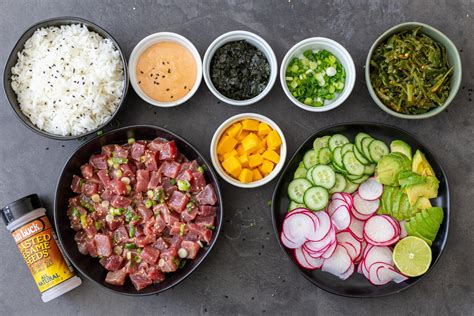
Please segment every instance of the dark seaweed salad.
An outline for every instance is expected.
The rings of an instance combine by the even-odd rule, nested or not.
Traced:
[[[450,93],[450,79],[454,70],[449,65],[445,47],[421,31],[421,27],[410,30],[406,30],[392,35],[375,49],[370,62],[370,78],[374,91],[383,103],[394,111],[405,114],[422,114],[444,104]]]
[[[211,80],[215,88],[223,95],[228,98],[235,100],[247,100],[257,96],[263,91],[268,84],[271,70],[268,60],[263,52],[251,44],[244,40],[240,40],[227,43],[217,49],[210,63],[210,72]]]

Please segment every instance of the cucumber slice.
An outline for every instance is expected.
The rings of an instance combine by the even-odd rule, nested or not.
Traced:
[[[353,152],[347,152],[343,157],[343,164],[348,173],[353,175],[360,176],[364,174],[364,165],[363,165],[358,161]]]
[[[303,208],[307,207],[305,205],[301,203],[297,203],[293,201],[290,201],[288,208],[288,211],[291,211],[298,208]]]
[[[308,169],[305,175],[305,179],[306,179],[312,183],[313,185],[314,183],[314,181],[312,177],[312,172],[314,168],[315,167],[310,167],[312,168]]]
[[[356,157],[361,163],[365,165],[369,165],[370,163],[370,161],[365,158],[363,154],[358,150],[360,149],[355,148],[355,150],[353,151]]]
[[[329,191],[330,194],[337,192],[342,192],[346,188],[347,182],[345,178],[345,177],[338,173],[336,173],[335,176],[335,183],[334,185]]]
[[[361,144],[363,139],[366,138],[373,138],[370,135],[362,132],[361,132],[357,134],[355,138],[355,147],[360,151],[358,152],[363,153]]]
[[[359,184],[356,184],[352,182],[351,181],[346,179],[346,186],[343,191],[344,192],[350,194],[354,193],[358,188],[359,186]]]
[[[369,164],[371,165],[366,165],[364,168],[364,173],[365,175],[369,175],[370,176],[374,174],[376,165],[374,164]]]
[[[343,168],[344,167],[342,157],[342,149],[341,147],[337,147],[332,151],[333,161],[334,163],[341,168]]]
[[[325,208],[327,206],[329,199],[329,195],[328,191],[324,188],[316,186],[315,186],[306,190],[304,194],[304,203],[308,209],[315,211],[321,210]]]
[[[355,180],[351,180],[352,182],[356,184],[360,184],[366,181],[369,177],[368,175],[364,175],[360,178]]]
[[[336,147],[342,146],[345,144],[349,143],[349,141],[346,136],[345,136],[341,134],[335,134],[331,136],[329,140],[329,147],[332,152]]]
[[[361,147],[362,151],[361,152],[366,159],[370,162],[374,162],[371,159],[369,152],[369,146],[372,141],[374,141],[375,140],[371,137],[367,137],[362,140]]]
[[[327,146],[323,148],[319,149],[318,154],[318,164],[321,164],[326,165],[330,163],[332,159],[332,153]]]
[[[316,138],[313,143],[313,148],[316,152],[323,148],[330,146],[328,145],[330,137],[331,136],[325,136],[317,138]]]
[[[308,169],[317,164],[317,156],[318,158],[316,151],[311,149],[312,150],[307,151],[304,156],[303,159],[304,165],[306,169]]]
[[[325,165],[319,165],[314,167],[311,174],[312,174],[313,183],[317,186],[318,186],[322,187],[326,189],[330,189],[334,186],[336,179],[335,180],[336,174],[329,166]]]
[[[410,159],[412,159],[412,150],[410,145],[409,145],[405,142],[401,140],[395,140],[391,142],[390,147],[390,151],[393,152],[397,152],[401,153],[405,155]]]
[[[288,195],[290,199],[291,200],[296,202],[297,203],[303,203],[303,198],[306,190],[310,188],[313,185],[306,179],[296,179],[292,181],[291,181],[289,185],[288,186]]]
[[[377,162],[384,156],[388,154],[390,152],[388,146],[383,142],[379,140],[374,140],[369,144],[369,148],[368,148],[371,161],[376,163]]]
[[[353,144],[349,143],[348,143],[344,145],[343,145],[341,149],[341,154],[343,155],[348,152],[351,151],[351,152],[354,151],[354,147],[355,148]]]
[[[307,170],[304,166],[301,166],[297,168],[294,174],[294,179],[301,178],[305,178]]]
[[[347,171],[343,168],[340,167],[333,163],[331,166],[333,167],[334,171],[341,174],[345,176],[347,175]]]

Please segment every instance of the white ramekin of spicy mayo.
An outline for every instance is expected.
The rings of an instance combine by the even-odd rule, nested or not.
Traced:
[[[80,278],[76,276],[70,264],[64,257],[60,249],[57,244],[56,236],[50,223],[46,215],[46,211],[42,206],[40,199],[37,194],[31,194],[7,205],[0,212],[2,217],[17,245],[21,254],[31,273],[42,295],[43,302],[48,302],[77,287],[82,283]]]

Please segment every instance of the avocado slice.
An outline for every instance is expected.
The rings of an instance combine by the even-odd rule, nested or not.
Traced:
[[[400,202],[400,207],[399,205],[400,213],[400,218],[397,218],[397,220],[400,220],[409,219],[412,215],[413,214],[409,203],[408,196],[404,193],[403,192]]]
[[[411,161],[412,157],[412,150],[410,145],[409,145],[405,142],[401,140],[395,140],[391,142],[390,147],[391,152],[398,152],[403,154],[409,158]]]
[[[436,227],[438,225],[437,221],[433,218],[432,217],[426,209],[420,212],[423,218],[427,223],[429,225],[433,227]]]
[[[424,240],[427,244],[431,246],[432,245],[432,241],[428,239],[421,234],[415,229],[417,228],[413,226],[411,220],[405,223],[405,227],[408,234],[409,235],[418,237]]]
[[[390,185],[392,186],[399,185],[398,181],[398,177],[401,172],[405,171],[409,171],[411,168],[411,162],[405,155],[400,153],[395,152],[384,156],[378,161],[375,171],[375,176],[379,182],[385,185]]]
[[[428,199],[437,197],[438,193],[439,181],[435,177],[431,176],[425,176],[425,182],[407,186],[405,190],[407,195],[409,199],[410,205],[414,206],[417,201],[420,197],[424,197]]]
[[[384,190],[385,197],[383,194],[382,198],[384,199],[384,205],[386,209],[387,214],[391,215],[392,213],[392,196],[397,190],[398,192],[399,188],[390,186],[384,186]]]
[[[421,234],[432,241],[436,238],[437,229],[433,229],[436,228],[428,224],[427,223],[424,219],[421,213],[419,212],[410,221],[414,221],[411,224],[416,226],[415,229]]]
[[[392,194],[392,203],[391,212],[392,216],[398,220],[400,216],[400,204],[403,194],[404,193],[400,190],[397,190],[396,194]]]
[[[444,212],[442,208],[438,207],[433,207],[426,209],[427,214],[436,222],[439,224],[440,226],[444,218]]]
[[[431,203],[429,199],[424,197],[419,197],[416,203],[415,204],[415,208],[419,209],[417,210],[422,210],[427,209],[432,207]]]
[[[414,155],[412,161],[412,171],[422,176],[431,176],[435,177],[435,173],[433,169],[427,160],[424,154],[419,150],[417,150]]]

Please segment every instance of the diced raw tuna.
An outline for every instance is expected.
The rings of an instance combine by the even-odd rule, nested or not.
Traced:
[[[102,146],[101,153],[102,154],[104,154],[109,157],[112,157],[112,153],[114,149],[114,146],[116,145],[104,145],[106,146]]]
[[[200,205],[213,205],[217,202],[217,198],[213,187],[212,184],[207,184],[201,192],[196,195],[196,198]]]
[[[116,195],[111,198],[110,203],[114,208],[129,208],[127,207],[131,205],[132,199],[124,196]]]
[[[112,244],[110,236],[102,234],[96,234],[94,238],[97,249],[97,255],[102,256],[110,256],[112,253]]]
[[[160,184],[161,180],[161,174],[157,171],[152,171],[150,177],[148,184],[148,189],[155,189]]]
[[[204,241],[207,243],[209,243],[212,237],[212,231],[203,226],[192,223],[190,223],[189,225],[188,223],[189,232],[190,234],[194,234],[198,235],[200,240]]]
[[[104,267],[106,269],[110,271],[116,271],[120,269],[124,259],[123,258],[122,256],[116,255],[115,254],[108,257],[103,257],[100,261],[100,262]]]
[[[143,235],[135,237],[135,244],[140,247],[144,247],[144,246],[152,244],[156,242],[156,236],[153,234],[149,234],[151,235]]]
[[[173,161],[167,162],[169,161],[164,161],[160,167],[160,172],[165,176],[171,178],[176,178],[180,172],[181,166],[179,163]]]
[[[194,220],[199,211],[198,207],[194,206],[193,207],[189,209],[187,207],[186,210],[181,213],[181,219],[185,222],[189,222],[193,220]]]
[[[137,210],[143,221],[147,221],[151,218],[153,217],[153,211],[149,209],[148,209],[143,205],[139,205],[137,208]]]
[[[145,160],[144,162],[146,169],[150,171],[157,170],[158,168],[158,162],[157,153],[153,151],[147,150],[146,149],[144,156],[145,156]]]
[[[141,269],[129,275],[130,279],[132,283],[136,289],[138,291],[148,286],[154,282],[148,276],[144,269]]]
[[[164,281],[166,277],[165,278],[165,274],[161,272],[161,271],[158,267],[152,266],[148,271],[148,276],[151,280],[152,278],[153,283],[158,283]]]
[[[194,161],[186,162],[182,163],[182,165],[181,169],[184,170],[190,170],[192,172],[197,172],[199,165],[196,160],[192,160]]]
[[[176,212],[180,213],[185,209],[186,205],[189,201],[189,197],[185,194],[179,191],[174,191],[170,197],[168,201],[168,206],[172,208]]]
[[[89,162],[94,168],[99,169],[107,169],[107,156],[104,154],[97,154],[99,155],[94,155],[90,158]]]
[[[75,175],[73,175],[73,179],[72,181],[71,188],[74,193],[82,193],[81,186],[81,180],[82,180],[79,176]]]
[[[185,241],[187,240],[181,242],[181,248],[185,249],[187,253],[186,259],[195,259],[200,249],[200,245],[196,242],[192,241]]]
[[[157,249],[151,246],[146,246],[141,253],[140,256],[142,260],[150,264],[151,265],[155,265],[158,260],[160,253],[161,252]]]
[[[195,224],[208,228],[214,224],[215,217],[213,216],[205,216],[198,215],[195,220]]]
[[[171,228],[170,231],[170,235],[175,236],[184,235],[187,231],[186,226],[187,225],[181,222],[175,222]],[[180,232],[183,231],[183,233]],[[184,228],[181,228],[182,227]]]
[[[159,237],[153,245],[153,247],[161,251],[163,251],[169,248],[169,244],[161,237]]]
[[[110,181],[108,187],[110,191],[116,194],[121,195],[125,195],[127,192],[126,184],[120,180],[118,179],[114,179]]]
[[[87,252],[90,256],[95,257],[97,257],[97,248],[95,244],[95,239],[93,238],[91,239],[87,239],[86,242],[86,246]]]
[[[147,191],[149,182],[150,180],[150,172],[147,170],[138,170],[137,173],[137,180],[135,188],[135,191],[139,192],[143,192]]]
[[[92,216],[87,216],[86,219],[86,226],[84,229],[85,232],[89,238],[93,238],[97,232],[94,224],[94,220],[90,217]]]
[[[162,215],[161,214],[155,217],[155,222],[153,228],[155,234],[159,234],[160,233],[166,228],[166,224],[165,220],[164,220]]]
[[[193,177],[193,181],[191,181],[191,189],[190,187],[191,192],[198,192],[202,190],[205,186],[206,185],[206,181],[204,175],[200,172],[194,172],[192,173]]]
[[[97,175],[103,185],[106,187],[108,186],[110,182],[110,178],[108,173],[107,170],[99,170],[97,173]]]
[[[110,231],[115,231],[117,229],[122,225],[123,225],[123,218],[115,218],[111,221],[107,221],[107,227],[108,227]]]
[[[160,151],[163,144],[167,142],[165,139],[159,137],[157,138],[156,138],[149,143],[148,143],[147,147],[148,149],[156,152]]]
[[[171,141],[164,143],[161,147],[159,151],[159,160],[174,160],[177,156],[178,153],[176,145],[174,141]]]
[[[136,168],[133,164],[127,163],[125,164],[120,164],[120,169],[122,172],[122,177],[126,177],[130,178],[132,182],[134,181],[135,177]]]
[[[189,170],[183,170],[185,171],[181,171],[179,175],[175,178],[178,180],[182,180],[187,181],[191,184],[193,180],[193,173]]]
[[[131,147],[131,156],[134,160],[139,161],[140,161],[141,156],[144,154],[145,150],[145,144],[139,142],[135,142]]]
[[[88,181],[82,185],[81,190],[83,194],[87,196],[91,196],[98,193],[98,191],[99,185],[95,183],[92,183]]]
[[[203,205],[199,206],[199,215],[202,216],[215,216],[216,214],[216,210],[217,208],[213,206],[206,205]]]
[[[94,173],[94,169],[92,165],[88,163],[87,163],[81,166],[81,172],[82,176],[86,179],[90,179],[93,177]]]
[[[115,145],[114,148],[113,156],[120,158],[127,158],[128,156],[128,150],[124,147],[119,145]]]
[[[126,267],[124,267],[116,271],[109,271],[106,276],[105,282],[109,283],[110,284],[118,286],[122,286],[124,284],[127,274]]]
[[[113,240],[114,244],[120,244],[128,240],[129,237],[126,228],[122,225],[121,224],[113,233]]]

